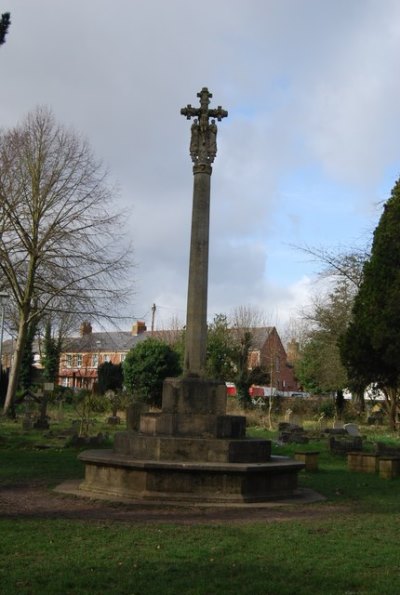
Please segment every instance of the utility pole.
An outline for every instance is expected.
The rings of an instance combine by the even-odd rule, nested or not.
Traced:
[[[156,305],[154,302],[151,309],[152,310],[151,327],[151,332],[153,335],[155,325],[155,321]]]

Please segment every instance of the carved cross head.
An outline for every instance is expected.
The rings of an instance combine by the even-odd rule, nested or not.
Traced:
[[[188,119],[194,118],[191,129],[190,155],[194,164],[199,164],[209,165],[213,162],[217,152],[217,127],[215,119],[219,121],[228,116],[228,112],[220,106],[215,109],[209,109],[210,100],[212,95],[205,86],[197,95],[200,100],[200,108],[195,108],[188,104],[187,107],[181,109],[181,113]],[[212,118],[211,123],[208,118]]]

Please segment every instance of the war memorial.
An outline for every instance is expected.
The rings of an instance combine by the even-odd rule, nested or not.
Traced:
[[[304,464],[285,457],[271,456],[271,441],[246,437],[246,417],[226,414],[227,397],[225,384],[206,377],[207,305],[208,281],[210,190],[212,167],[217,151],[217,124],[229,114],[219,105],[215,110],[209,107],[212,94],[205,87],[197,94],[201,106],[193,108],[190,104],[180,110],[188,120],[192,119],[190,149],[194,177],[184,367],[182,377],[165,379],[163,388],[161,412],[141,412],[133,405],[127,415],[127,430],[116,433],[113,450],[90,450],[82,452],[79,457],[85,466],[85,478],[78,489],[81,495],[178,504],[239,504],[263,502],[295,496],[297,488],[297,477]]]

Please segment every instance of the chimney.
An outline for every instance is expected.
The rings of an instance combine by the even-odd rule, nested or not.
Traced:
[[[83,321],[80,326],[80,336],[82,337],[86,335],[90,335],[92,332],[92,327],[89,321]]]
[[[131,334],[134,336],[140,335],[141,334],[147,330],[145,322],[141,321],[135,321],[137,322],[133,324]]]
[[[300,357],[300,347],[299,342],[293,338],[288,342],[286,351],[287,353],[287,359],[288,363],[292,365],[295,364]]]

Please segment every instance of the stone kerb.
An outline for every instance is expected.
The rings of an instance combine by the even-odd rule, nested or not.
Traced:
[[[379,459],[377,455],[373,453],[357,452],[348,452],[347,457],[348,469],[353,472],[376,473],[379,467]]]
[[[313,472],[318,471],[318,461],[319,451],[297,451],[294,456],[295,460],[304,463],[306,471],[310,471]]]
[[[379,457],[379,476],[384,479],[393,479],[400,476],[400,458],[395,456],[386,456],[384,457]]]

